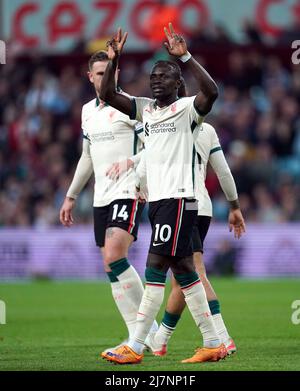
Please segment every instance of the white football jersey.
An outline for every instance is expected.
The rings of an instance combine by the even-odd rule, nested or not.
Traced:
[[[201,194],[200,200],[203,201],[198,203],[198,216],[212,216],[212,205],[210,197],[206,188],[205,184],[207,165],[210,159],[211,155],[218,151],[222,151],[219,140],[217,134],[215,130],[212,126],[207,123],[203,122],[201,125],[196,127],[193,133],[195,146],[198,160],[198,164],[200,164],[201,184],[200,188]],[[146,178],[145,178],[147,170],[146,169],[145,151],[144,149],[142,155],[139,155],[139,163],[137,169],[138,177],[140,186],[143,188],[146,186]]]
[[[117,199],[136,199],[135,191],[136,175],[134,170],[132,169],[122,174],[117,181],[111,180],[106,174],[107,169],[115,162],[122,161],[126,159],[140,151],[143,146],[138,134],[143,126],[136,121],[132,120],[126,115],[97,99],[93,99],[82,107],[82,125],[83,137],[89,141],[90,151],[95,178],[94,195],[94,206],[99,207],[107,205]]]
[[[198,215],[207,216],[212,216],[212,205],[210,197],[206,188],[205,184],[207,165],[212,154],[218,151],[222,151],[218,137],[214,127],[207,123],[203,123],[196,128],[193,133],[196,150],[198,157],[198,161],[201,166],[201,180],[204,185],[200,187],[203,192],[203,202],[199,204]]]
[[[176,198],[193,197],[197,199],[203,195],[199,188],[201,183],[200,169],[194,144],[193,132],[197,125],[202,124],[203,118],[196,110],[194,106],[194,101],[195,97],[186,97],[177,100],[170,105],[166,107],[161,108],[156,105],[155,100],[147,98],[133,98],[133,111],[130,117],[139,121],[143,121],[143,130],[145,146],[145,155],[147,170],[147,181],[149,193],[149,202],[163,199]]]

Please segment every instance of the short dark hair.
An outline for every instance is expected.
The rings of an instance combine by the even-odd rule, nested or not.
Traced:
[[[105,62],[109,61],[108,55],[106,51],[102,50],[94,53],[90,58],[88,62],[89,70],[91,70],[93,66],[94,63],[100,61],[101,63],[101,61]]]
[[[156,62],[153,67],[152,70],[156,67],[159,66],[167,66],[172,69],[172,71],[176,79],[181,79],[182,75],[181,73],[181,69],[177,63],[173,61],[165,60],[160,60]]]

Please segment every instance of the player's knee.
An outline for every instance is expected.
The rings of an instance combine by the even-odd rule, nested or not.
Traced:
[[[170,267],[175,277],[176,274],[187,274],[195,271],[195,268],[192,256],[188,256],[186,257],[173,257],[173,259],[170,265]]]
[[[199,278],[198,275],[194,270],[193,272],[181,274],[174,274],[175,279],[177,280],[182,290],[183,289],[189,287],[190,287],[197,282],[199,282]]]
[[[145,271],[145,275],[146,283],[152,283],[160,285],[164,285],[166,280],[166,271],[162,271],[151,267],[147,267]]]
[[[105,249],[104,254],[104,265],[109,265],[114,262],[122,258],[126,257],[122,248],[116,247],[113,247]]]
[[[155,269],[160,271],[166,273],[169,268],[170,264],[170,257],[156,254],[150,253],[149,252],[147,260],[146,267],[149,268]]]

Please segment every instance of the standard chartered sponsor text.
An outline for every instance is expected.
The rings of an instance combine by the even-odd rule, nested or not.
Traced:
[[[91,141],[94,142],[101,142],[105,141],[114,140],[114,136],[112,132],[110,131],[106,132],[105,132],[94,134],[91,135]]]
[[[174,122],[164,122],[162,123],[151,124],[150,127],[150,132],[151,134],[158,133],[167,133],[176,132],[176,127],[174,124]]]

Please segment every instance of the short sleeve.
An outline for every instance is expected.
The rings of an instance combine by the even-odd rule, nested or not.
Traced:
[[[137,122],[135,126],[135,133],[140,140],[144,143],[144,131],[143,124],[141,122]]]
[[[135,119],[138,121],[143,122],[143,111],[144,109],[147,105],[151,104],[152,100],[148,98],[138,97],[133,97],[131,98],[132,106],[131,113],[130,115],[130,119]]]
[[[200,125],[203,121],[204,120],[204,116],[199,113],[199,112],[195,106],[195,100],[196,96],[191,96],[193,97],[186,98],[188,102],[187,103],[189,112],[189,116],[191,124],[194,122],[196,125]]]
[[[204,160],[208,161],[211,154],[221,149],[219,140],[216,132],[213,126],[205,122],[196,127],[193,133],[195,146],[197,151]]]

